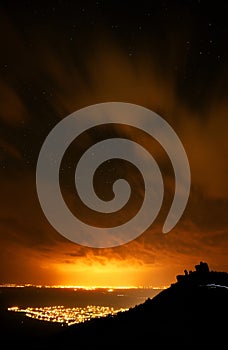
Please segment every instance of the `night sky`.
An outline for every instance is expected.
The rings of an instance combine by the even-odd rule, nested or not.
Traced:
[[[142,1],[126,1],[1,1],[0,12],[0,186],[0,283],[68,284],[73,285],[146,285],[158,286],[169,285],[184,268],[191,269],[201,260],[206,261],[213,270],[228,271],[228,188],[227,184],[228,166],[227,120],[228,106],[228,71],[227,48],[228,26],[227,18],[228,6],[225,1]],[[79,142],[75,141],[64,157],[60,173],[62,192],[72,212],[95,225],[102,227],[125,219],[138,209],[142,200],[143,184],[139,173],[129,164],[118,163],[114,160],[100,168],[94,180],[101,198],[110,199],[110,184],[120,176],[126,176],[132,185],[132,201],[118,216],[92,213],[82,206],[76,195],[73,183],[75,164],[83,152],[93,143],[108,137],[122,136],[139,142],[151,152],[157,160],[163,173],[166,191],[164,204],[159,215],[151,227],[134,241],[119,247],[107,249],[96,249],[80,246],[65,239],[51,226],[45,217],[39,203],[36,190],[36,165],[40,149],[47,135],[59,121],[78,109],[97,103],[119,101],[133,103],[149,108],[163,117],[173,128],[181,139],[189,159],[192,180],[190,197],[184,214],[174,229],[165,235],[160,232],[170,204],[174,187],[173,171],[167,156],[156,142],[130,128],[117,126],[90,130],[81,135]]]

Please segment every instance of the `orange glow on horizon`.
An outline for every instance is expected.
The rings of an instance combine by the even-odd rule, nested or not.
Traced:
[[[119,290],[140,289],[148,289],[161,290],[166,289],[170,286],[142,286],[144,285],[136,286],[126,286],[122,285],[114,286],[109,285],[105,286],[104,285],[100,286],[99,285],[93,286],[73,285],[42,285],[28,284],[20,285],[12,283],[8,284],[4,284],[0,284],[0,288],[24,288],[29,287],[40,288],[44,288],[69,289],[73,289],[74,291],[79,290],[93,291],[101,289],[107,290],[107,292],[111,293],[115,291],[115,290]]]
[[[93,286],[101,287],[112,288],[124,286],[124,288],[137,288],[137,286],[141,284],[138,280],[138,276],[141,272],[141,268],[125,264],[122,267],[120,262],[119,264],[114,263],[108,262],[104,265],[94,263],[90,266],[83,264],[70,264],[69,266],[65,264],[61,264],[56,266],[57,270],[61,272],[63,279],[60,284],[64,285],[73,285],[77,284],[86,288]]]
[[[59,282],[52,285],[62,288],[68,288],[81,289],[79,288],[90,290],[101,288],[105,288],[110,291],[117,289],[149,288],[158,289],[162,289],[167,288],[167,276],[161,272],[163,272],[160,267],[137,263],[129,260],[124,261],[111,261],[107,259],[104,263],[94,262],[89,265],[82,260],[80,262],[67,264],[62,263],[60,264],[51,265],[49,269],[56,271],[56,275],[60,276]],[[170,277],[170,283],[175,281]]]

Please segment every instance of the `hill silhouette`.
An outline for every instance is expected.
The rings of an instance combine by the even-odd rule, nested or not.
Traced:
[[[105,318],[95,319],[85,323],[71,326],[56,335],[55,340],[58,346],[74,344],[85,349],[105,349],[109,348],[128,349],[138,346],[141,349],[168,346],[176,348],[199,348],[200,345],[204,350],[207,346],[218,346],[226,344],[227,340],[228,288],[228,273],[222,272],[210,271],[207,263],[202,262],[195,266],[195,271],[184,271],[184,275],[177,275],[177,282],[151,299],[147,299],[144,303],[137,306],[115,316]]]
[[[25,349],[51,348],[60,349],[69,347],[77,349],[129,349],[134,348],[145,349],[164,348],[185,349],[189,348],[194,349],[212,347],[218,348],[226,346],[227,338],[228,292],[228,273],[224,272],[210,271],[206,262],[200,262],[193,271],[184,270],[184,274],[176,276],[177,281],[151,299],[149,298],[143,303],[131,308],[127,311],[118,313],[117,315],[94,319],[87,322],[66,327],[51,323],[28,319],[25,315],[10,313],[5,310],[0,310],[0,336],[1,342],[13,346],[21,346]]]

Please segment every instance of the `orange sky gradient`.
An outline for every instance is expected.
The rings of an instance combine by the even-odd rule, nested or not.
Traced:
[[[2,9],[0,13],[1,66],[7,64],[8,72],[2,72],[0,79],[0,149],[0,184],[1,188],[0,207],[0,283],[25,283],[51,285],[116,286],[166,286],[175,281],[175,276],[185,269],[191,270],[200,260],[207,261],[212,270],[228,271],[228,243],[227,226],[228,193],[227,178],[228,170],[227,119],[228,105],[224,93],[224,82],[227,78],[227,66],[222,66],[214,81],[205,78],[205,83],[197,87],[192,80],[188,87],[192,100],[183,97],[178,87],[185,74],[187,63],[192,59],[187,52],[182,50],[182,41],[188,36],[197,42],[197,35],[193,20],[186,15],[187,23],[182,29],[175,27],[161,39],[162,44],[154,40],[153,51],[147,48],[148,39],[139,41],[137,54],[132,57],[126,54],[124,46],[105,23],[99,23],[95,32],[85,33],[80,53],[63,40],[63,36],[58,37],[60,44],[56,45],[58,32],[38,21],[32,24],[29,32],[22,31],[8,10]],[[147,148],[157,160],[164,177],[165,186],[165,198],[160,213],[151,227],[137,239],[122,246],[106,249],[94,249],[77,245],[64,238],[51,227],[44,215],[38,201],[35,184],[36,161],[43,141],[49,132],[60,119],[81,108],[92,104],[110,101],[120,101],[138,104],[157,112],[173,127],[183,144],[189,159],[192,181],[190,197],[184,214],[174,229],[167,234],[161,234],[161,228],[170,206],[174,187],[173,171],[168,158],[161,147],[147,136],[137,133],[131,128],[113,128],[112,133],[130,138]],[[62,186],[68,205],[77,213],[76,196],[69,186]],[[78,153],[94,141],[94,133],[85,133],[82,144],[74,144],[74,151]],[[134,202],[143,196],[143,187],[135,185],[133,189],[135,193]],[[134,185],[138,181],[134,172],[128,169],[127,176]],[[128,212],[120,212],[120,218],[130,215],[135,206],[135,202],[128,207]],[[101,224],[102,217],[94,215],[93,219],[97,226]],[[73,150],[68,161],[73,159]],[[201,92],[196,95],[198,87]]]

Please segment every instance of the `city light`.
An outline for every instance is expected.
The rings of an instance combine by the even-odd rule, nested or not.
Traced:
[[[119,312],[123,312],[129,309],[123,308],[116,310],[112,307],[102,306],[89,305],[85,307],[70,307],[72,308],[61,306],[57,306],[35,307],[29,307],[22,309],[17,306],[15,306],[8,308],[8,311],[19,312],[25,313],[26,316],[37,320],[44,321],[60,323],[64,325],[70,325],[87,321],[93,318],[105,317],[109,315],[114,315]]]

